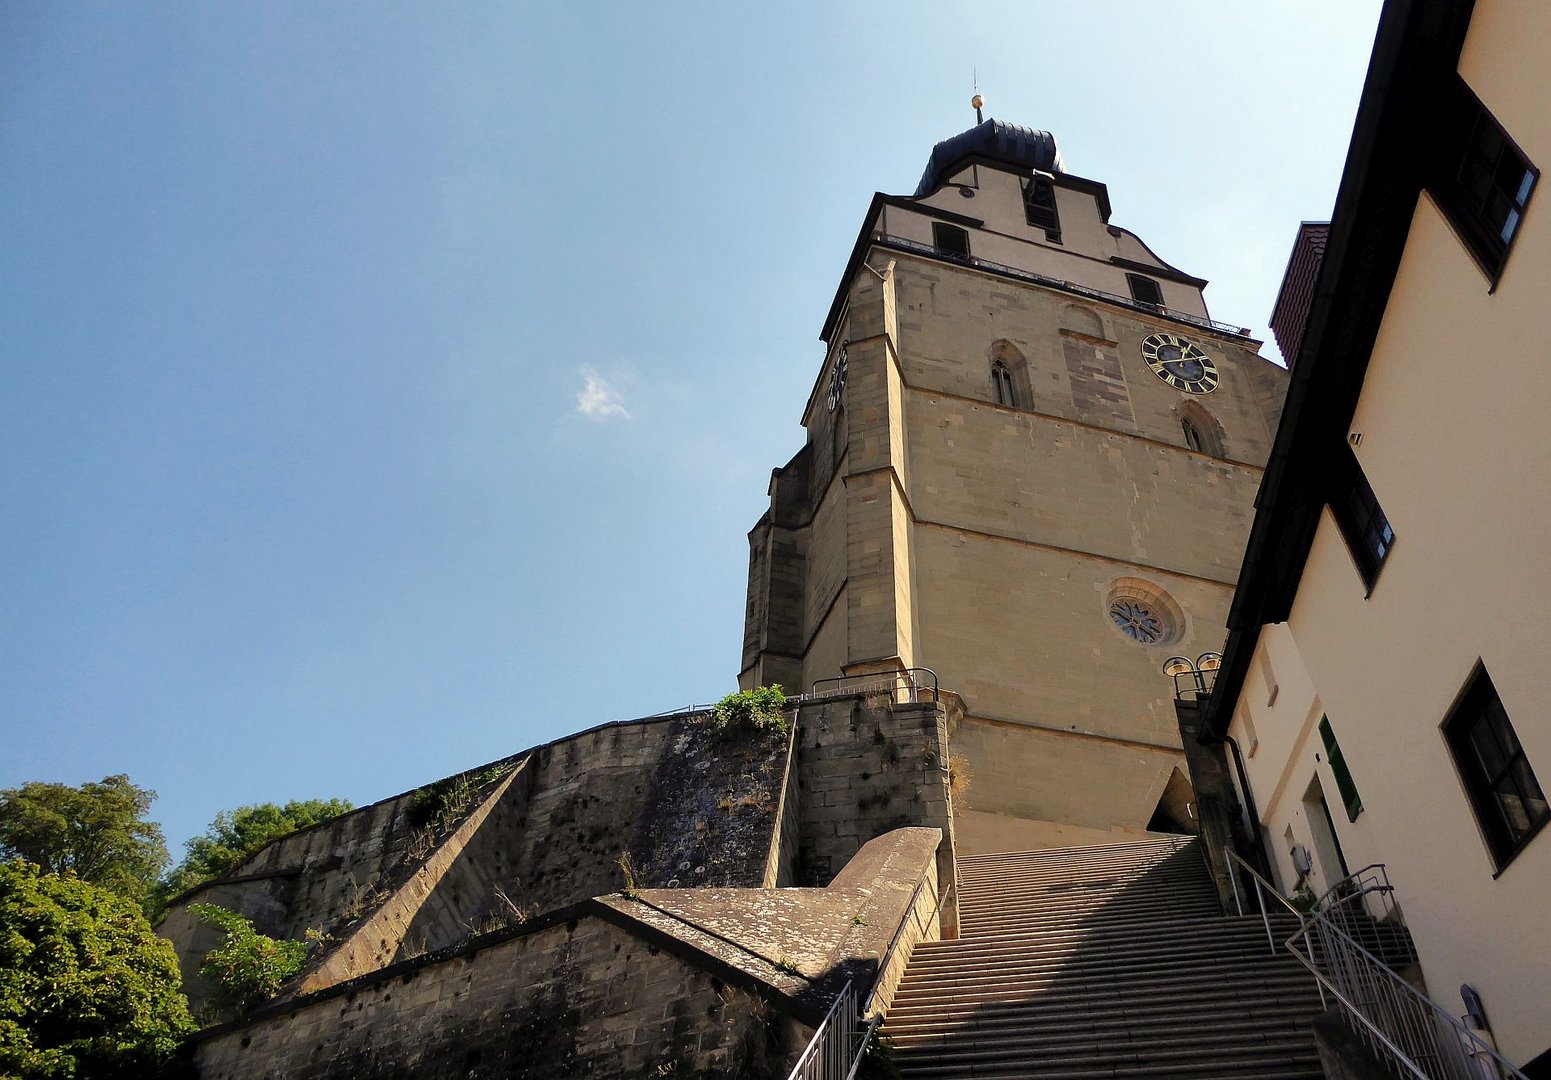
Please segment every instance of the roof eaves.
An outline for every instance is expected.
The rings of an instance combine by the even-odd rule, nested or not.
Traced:
[[[1344,442],[1424,180],[1421,150],[1426,147],[1432,99],[1455,70],[1474,0],[1388,0],[1382,13],[1304,338],[1292,370],[1284,411],[1256,502],[1257,511],[1228,619],[1229,634],[1219,675],[1203,717],[1202,736],[1222,736],[1229,726],[1263,626],[1287,620],[1325,502],[1326,465]]]

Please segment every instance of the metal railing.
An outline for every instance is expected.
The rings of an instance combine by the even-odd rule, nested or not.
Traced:
[[[913,667],[899,670],[839,676],[815,681],[810,693],[787,700],[804,702],[839,696],[871,692],[888,693],[895,696],[903,690],[909,702],[920,700],[923,693],[929,692],[931,701],[936,702],[940,700],[938,677],[930,668]]]
[[[1281,945],[1304,965],[1315,978],[1323,1004],[1334,998],[1355,1034],[1400,1075],[1420,1080],[1529,1080],[1459,1019],[1426,996],[1362,946],[1321,911],[1301,912],[1235,852],[1226,852],[1238,914],[1244,915],[1243,890],[1252,888],[1272,953],[1279,952],[1267,907],[1268,898],[1298,918],[1300,925]],[[1248,879],[1241,889],[1241,876]]]
[[[787,1080],[852,1080],[866,1053],[875,1029],[881,1021],[881,1016],[866,1021],[858,1010],[853,983],[847,982],[790,1073]]]
[[[1159,305],[1141,302],[1132,297],[1114,293],[1020,268],[998,263],[971,255],[945,251],[932,245],[885,233],[875,233],[872,238],[877,243],[897,249],[927,254],[976,268],[1120,305],[1159,314],[1167,318],[1238,337],[1250,337],[1250,329]]]
[[[1373,937],[1388,936],[1393,944],[1403,948],[1405,962],[1417,962],[1417,956],[1384,864],[1370,864],[1344,878],[1328,889],[1316,901],[1313,909],[1355,939],[1361,940],[1365,935]]]
[[[911,919],[916,917],[916,904],[929,878],[923,875],[913,893],[905,915],[880,960],[873,986],[866,1000],[860,1006],[856,1003],[854,982],[848,982],[812,1038],[787,1080],[851,1080],[870,1047],[875,1030],[882,1024],[882,1011],[870,1016],[887,973],[887,969]],[[938,890],[928,923],[937,918],[943,904],[954,891],[951,883],[947,890]]]

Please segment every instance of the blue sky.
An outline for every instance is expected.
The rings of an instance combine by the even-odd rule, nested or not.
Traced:
[[[736,686],[749,528],[763,510],[768,472],[800,447],[799,413],[822,359],[817,334],[872,191],[911,192],[933,143],[969,126],[972,71],[995,117],[1055,131],[1070,171],[1109,183],[1116,223],[1136,230],[1164,259],[1210,280],[1213,316],[1263,329],[1298,221],[1329,216],[1379,8],[1373,1],[1135,3],[785,5],[11,4],[0,7],[0,788],[35,779],[77,783],[120,771],[161,793],[155,812],[175,850],[219,811],[261,800],[342,796],[362,804],[573,730],[712,699]]]

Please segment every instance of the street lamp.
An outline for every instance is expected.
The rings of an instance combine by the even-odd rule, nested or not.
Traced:
[[[1222,654],[1215,652],[1205,652],[1193,661],[1184,656],[1170,657],[1163,665],[1162,672],[1173,680],[1176,698],[1182,698],[1189,692],[1200,698],[1209,693],[1222,662]],[[1188,676],[1191,681],[1182,687],[1180,679]]]

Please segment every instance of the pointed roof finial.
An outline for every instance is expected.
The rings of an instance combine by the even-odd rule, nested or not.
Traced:
[[[974,92],[971,101],[971,106],[975,109],[977,124],[983,123],[982,106],[983,108],[984,100],[978,89],[978,69],[972,69],[972,83]]]

